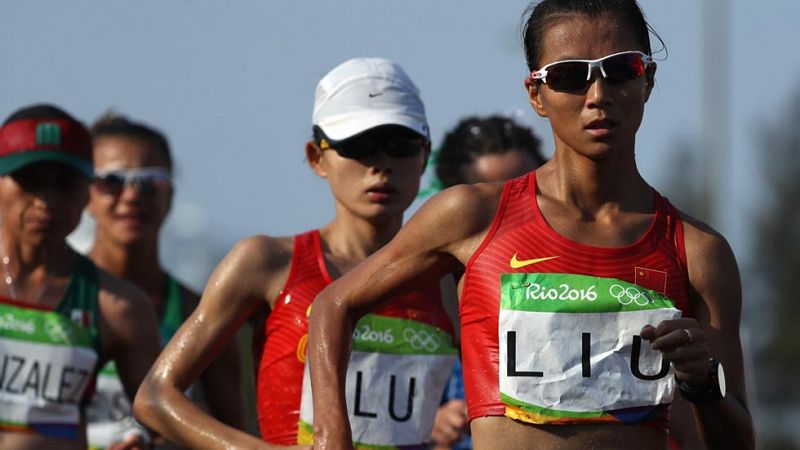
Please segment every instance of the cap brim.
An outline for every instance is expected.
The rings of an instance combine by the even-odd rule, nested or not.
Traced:
[[[45,162],[54,162],[64,164],[75,169],[88,179],[92,179],[94,175],[93,163],[77,156],[58,151],[44,150],[33,150],[0,157],[0,175],[8,175],[24,167],[34,163]]]
[[[342,120],[327,120],[315,125],[319,126],[328,138],[334,141],[341,141],[355,136],[373,128],[388,125],[396,125],[403,126],[419,134],[429,140],[429,133],[427,124],[424,119],[407,115],[395,113],[377,112],[373,112],[361,116],[356,119],[351,116],[343,117]]]

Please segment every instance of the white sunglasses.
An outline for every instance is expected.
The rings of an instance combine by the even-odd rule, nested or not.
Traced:
[[[578,91],[586,89],[591,83],[592,70],[598,68],[604,79],[614,83],[634,80],[644,75],[646,70],[653,62],[653,57],[640,51],[624,51],[593,60],[566,60],[554,62],[546,65],[530,74],[531,80],[544,82],[552,89],[558,91]]]
[[[114,195],[119,195],[127,186],[134,186],[142,195],[153,195],[159,188],[168,187],[171,183],[171,174],[170,170],[162,167],[146,167],[137,169],[116,169],[100,171],[96,172],[93,182],[97,186],[104,192]]]

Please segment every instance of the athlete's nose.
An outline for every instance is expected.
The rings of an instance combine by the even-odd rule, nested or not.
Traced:
[[[586,103],[589,108],[595,108],[605,106],[611,101],[609,94],[608,80],[604,78],[600,72],[599,67],[598,69],[593,70],[591,76],[590,83],[586,93]]]
[[[372,154],[363,160],[362,162],[369,167],[371,171],[380,172],[391,173],[393,164],[392,163],[392,158],[388,157],[383,151],[379,151]]]

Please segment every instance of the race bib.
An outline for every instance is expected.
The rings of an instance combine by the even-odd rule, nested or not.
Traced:
[[[346,377],[346,399],[355,448],[376,448],[387,449],[424,444],[429,442],[436,410],[458,354],[451,335],[435,327],[419,322],[368,314],[359,321],[354,331],[351,357]],[[300,444],[312,444],[313,407],[309,372],[307,363],[303,383],[298,440]]]
[[[96,388],[90,404],[87,408],[86,413],[88,425],[87,430],[88,441],[91,449],[103,449],[114,443],[122,441],[125,435],[139,429],[139,426],[133,417],[131,404],[118,377],[117,371],[114,362],[110,361],[102,368],[97,377]]]
[[[92,376],[97,359],[96,351],[91,347],[88,332],[57,312],[36,310],[0,303],[0,428],[18,431],[26,431],[56,437],[77,438],[77,429],[81,419],[79,407]]]
[[[87,433],[90,450],[101,450],[109,447],[113,444],[124,441],[131,435],[136,434],[147,436],[147,430],[135,420],[130,402],[120,379],[114,361],[109,361],[98,374],[94,394],[90,403],[86,409]],[[188,397],[195,401],[195,394],[194,384],[185,392]]]
[[[673,368],[638,335],[644,324],[656,325],[662,321],[680,317],[680,312],[670,299],[656,292],[621,280],[569,274],[532,273],[528,274],[503,274],[501,278],[501,302],[499,316],[499,387],[507,416],[530,423],[551,424],[597,421],[638,421],[647,414],[628,414],[632,411],[646,412],[648,408],[672,402],[675,385]]]

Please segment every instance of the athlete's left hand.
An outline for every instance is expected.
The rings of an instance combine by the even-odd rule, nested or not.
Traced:
[[[460,440],[468,428],[469,422],[466,403],[464,400],[457,399],[453,399],[438,408],[435,416],[433,429],[431,436],[432,442],[437,446],[434,448],[449,448],[456,442]]]
[[[663,357],[671,362],[676,372],[676,376],[679,381],[702,386],[708,382],[709,372],[709,350],[705,334],[695,319],[691,318],[681,318],[663,321],[656,326],[648,325],[644,326],[640,334],[642,338],[650,342],[651,348],[660,351]]]

